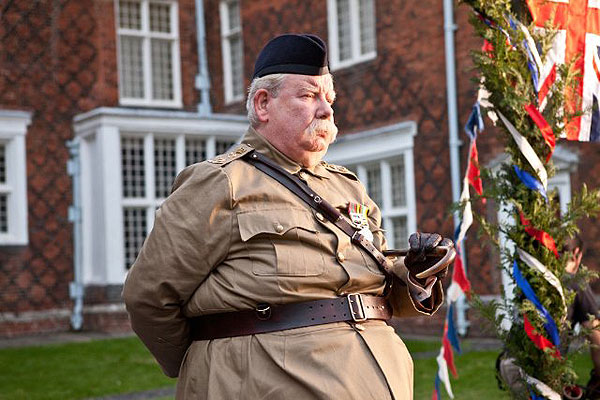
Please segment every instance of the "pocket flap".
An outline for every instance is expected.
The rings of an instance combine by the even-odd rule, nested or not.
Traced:
[[[237,213],[240,234],[243,241],[246,241],[259,234],[268,234],[281,236],[294,227],[309,231],[316,232],[315,220],[312,214],[308,210],[293,208],[279,209],[255,210]]]

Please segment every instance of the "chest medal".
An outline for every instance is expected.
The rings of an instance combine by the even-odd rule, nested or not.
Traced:
[[[350,218],[352,224],[355,228],[359,230],[359,233],[363,235],[366,239],[372,242],[373,240],[373,233],[369,230],[368,221],[368,216],[369,208],[365,205],[353,203],[349,203],[348,208],[348,214]]]

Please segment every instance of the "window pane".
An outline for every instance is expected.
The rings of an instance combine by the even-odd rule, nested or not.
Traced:
[[[243,45],[241,35],[236,35],[230,39],[231,58],[232,80],[232,92],[233,96],[243,95],[244,93],[243,59]]]
[[[216,154],[222,154],[227,152],[236,142],[234,141],[230,141],[222,140],[224,141],[218,140],[220,141],[216,141]]]
[[[366,166],[367,180],[367,191],[369,195],[376,204],[380,207],[382,207],[382,194],[381,177],[381,173],[379,164],[373,164]]]
[[[351,58],[351,34],[350,7],[349,0],[337,0],[337,20],[338,36],[339,60],[342,61]]]
[[[172,58],[171,41],[167,40],[152,39],[151,44],[152,70],[153,99],[172,100],[173,98],[173,75]]]
[[[155,139],[154,144],[155,185],[155,196],[158,198],[162,198],[167,197],[170,193],[172,185],[176,175],[176,147],[175,140],[167,139]]]
[[[123,1],[123,0],[119,2],[119,27],[128,29],[132,29],[141,30],[141,4],[136,1]]]
[[[360,28],[361,54],[365,54],[375,50],[375,21],[374,0],[359,0],[359,5],[360,11],[359,15],[360,23]]]
[[[0,232],[3,233],[7,233],[8,231],[8,219],[7,198],[8,196],[5,194],[0,194]]]
[[[164,4],[150,3],[150,30],[156,32],[171,33],[170,16],[170,5]]]
[[[0,143],[0,183],[6,183],[6,178],[7,174],[6,169],[6,148],[4,144]]]
[[[227,1],[228,27],[229,32],[230,31],[240,27],[240,12],[239,1]]]
[[[406,191],[405,178],[404,157],[402,156],[390,162],[391,177],[392,181],[391,183],[392,193],[392,206],[397,207],[402,207],[406,206]]]
[[[196,138],[187,138],[185,143],[186,153],[186,165],[189,165],[206,160],[206,147],[205,140]]]
[[[120,87],[122,96],[130,98],[144,98],[143,58],[142,55],[142,39],[135,37],[121,36],[120,41],[120,64],[119,68],[120,76]]]
[[[142,208],[124,208],[123,212],[124,230],[124,244],[125,268],[129,269],[135,260],[146,236],[147,219],[146,218],[146,209]]]
[[[142,138],[122,138],[121,142],[122,160],[122,175],[123,197],[128,198],[134,198],[145,197],[145,176],[144,153],[144,143]]]
[[[407,219],[404,215],[401,217],[396,217],[391,219],[394,237],[394,248],[396,249],[407,248],[408,244]]]

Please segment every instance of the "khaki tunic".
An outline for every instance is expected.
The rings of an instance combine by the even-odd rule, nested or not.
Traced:
[[[380,224],[380,212],[354,174],[343,168],[322,163],[310,170],[304,169],[279,152],[250,128],[239,146],[230,153],[186,168],[176,179],[172,192],[157,212],[154,226],[127,277],[123,294],[133,328],[152,353],[168,376],[178,377],[177,399],[412,399],[413,362],[402,340],[382,321],[370,321],[359,324],[342,322],[249,336],[190,342],[188,318],[208,314],[255,308],[258,303],[280,304],[330,298],[356,292],[382,296],[385,279],[373,260],[351,243],[350,238],[280,184],[239,157],[253,148],[270,157],[288,171],[305,179],[311,188],[346,215],[348,202],[364,204],[370,208],[369,223],[377,248],[386,248]],[[415,305],[426,314],[434,312],[442,301],[439,284],[430,308],[411,301],[407,287],[397,278],[389,299],[396,315],[416,315]],[[399,266],[399,275],[405,274]]]

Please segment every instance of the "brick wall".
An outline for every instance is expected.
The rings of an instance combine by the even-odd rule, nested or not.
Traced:
[[[0,246],[0,314],[5,316],[0,322],[0,336],[46,331],[67,330],[69,326],[68,311],[72,306],[67,285],[72,280],[73,258],[72,225],[67,219],[68,207],[71,202],[71,181],[66,172],[68,153],[65,142],[73,138],[72,121],[74,116],[100,106],[118,107],[117,48],[115,22],[115,2],[111,0],[42,0],[38,1],[14,0],[3,5],[0,17],[0,108],[33,111],[33,118],[26,137],[29,229],[29,245],[13,247]],[[193,84],[197,72],[195,11],[194,0],[179,0],[179,15],[183,108],[194,111],[199,98]],[[88,296],[86,300],[91,304],[98,304],[101,300]],[[94,318],[109,325],[97,311]]]

